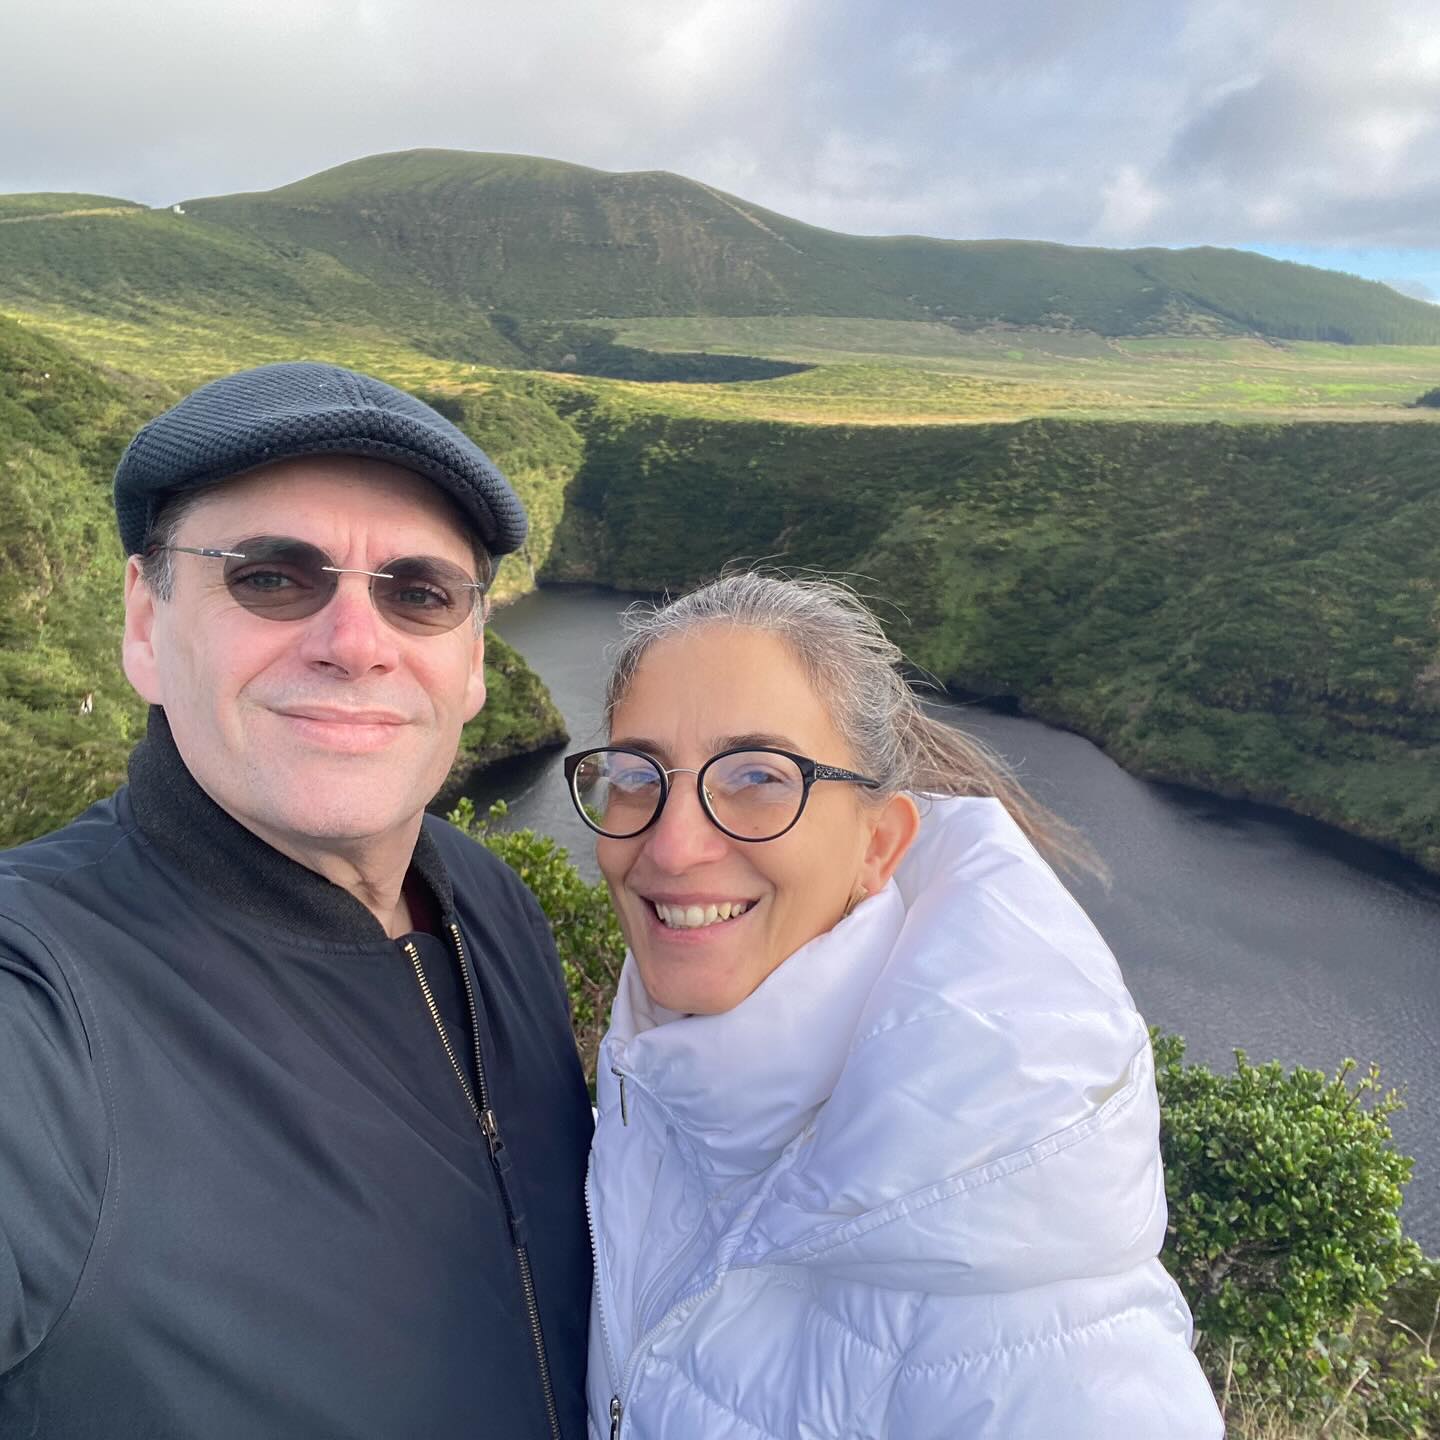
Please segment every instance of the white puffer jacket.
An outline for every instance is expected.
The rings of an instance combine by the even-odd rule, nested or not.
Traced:
[[[587,1189],[597,1257],[589,1377],[591,1436],[630,1440],[782,1437],[786,1440],[1214,1440],[1224,1428],[1189,1344],[1190,1314],[1156,1257],[1166,1230],[1156,1099],[1149,1039],[1105,943],[995,800],[930,801],[919,837],[888,888],[787,960],[742,1004],[725,1015],[678,1017],[651,1004],[628,960],[600,1064],[599,1116]]]

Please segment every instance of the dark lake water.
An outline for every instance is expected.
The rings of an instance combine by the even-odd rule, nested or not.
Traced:
[[[1405,1209],[1407,1228],[1433,1254],[1440,1248],[1440,882],[1382,849],[1278,811],[1136,780],[1087,740],[1034,721],[948,704],[941,711],[1004,754],[1039,798],[1085,831],[1114,873],[1111,890],[1083,880],[1073,887],[1115,952],[1138,1005],[1150,1022],[1186,1036],[1190,1058],[1227,1067],[1237,1046],[1254,1060],[1273,1059],[1330,1070],[1347,1056],[1380,1063],[1387,1082],[1404,1088],[1409,1107],[1394,1118],[1398,1145],[1417,1159]],[[616,615],[629,598],[600,590],[559,589],[535,594],[496,614],[494,628],[540,673],[566,718],[575,749],[597,739],[606,647],[617,634]],[[595,875],[590,837],[569,806],[556,752],[490,776],[474,794],[480,804],[501,796],[511,803],[512,822],[556,835],[586,872]]]

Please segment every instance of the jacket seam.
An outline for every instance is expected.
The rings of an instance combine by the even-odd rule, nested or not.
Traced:
[[[736,1425],[743,1426],[746,1432],[762,1440],[786,1440],[779,1431],[759,1426],[713,1394],[675,1360],[665,1355],[657,1353],[652,1348],[647,1356],[648,1364],[668,1369],[684,1380],[693,1392],[701,1397],[716,1410],[729,1417]]]
[[[953,1356],[941,1361],[901,1365],[900,1374],[921,1377],[970,1368],[1025,1354],[1055,1349],[1124,1323],[1137,1316],[1142,1317],[1149,1313],[1149,1307],[1132,1303],[1110,1313],[1073,1326],[1060,1328],[1010,1344]]]
[[[1105,1101],[1095,1113],[1020,1150],[953,1177],[906,1193],[886,1203],[879,1209],[846,1220],[805,1242],[764,1256],[735,1268],[757,1268],[762,1265],[784,1264],[813,1259],[856,1238],[960,1195],[1040,1164],[1047,1159],[1086,1140],[1130,1107],[1141,1096],[1141,1077],[1137,1074],[1123,1089]],[[1149,1040],[1130,1057],[1130,1066],[1149,1048]]]
[[[769,1277],[771,1281],[808,1297],[812,1309],[849,1336],[879,1359],[896,1362],[904,1352],[904,1346],[888,1347],[879,1344],[861,1333],[827,1306],[813,1288],[797,1282],[789,1277],[782,1268],[778,1267]]]

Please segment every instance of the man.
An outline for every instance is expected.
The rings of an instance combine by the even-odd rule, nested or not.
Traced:
[[[115,474],[116,512],[127,553],[124,669],[152,713],[125,787],[62,830],[0,856],[0,1437],[161,1437],[577,1437],[584,1434],[583,1363],[590,1268],[582,1185],[591,1120],[554,948],[534,899],[488,852],[423,813],[453,762],[461,727],[484,703],[482,619],[492,559],[522,543],[526,518],[513,492],[482,451],[429,407],[379,381],[326,365],[289,363],[234,375],[201,388],[138,433]]]

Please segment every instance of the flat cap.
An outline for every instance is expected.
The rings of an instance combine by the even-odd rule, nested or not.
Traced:
[[[426,477],[452,497],[493,555],[509,553],[522,545],[528,528],[524,508],[508,482],[482,449],[425,402],[376,378],[324,363],[292,362],[264,366],[223,377],[201,387],[143,427],[127,447],[114,476],[114,498],[120,534],[127,554],[139,553],[160,505],[176,493],[219,481],[272,462],[309,455],[352,455],[383,459]]]

